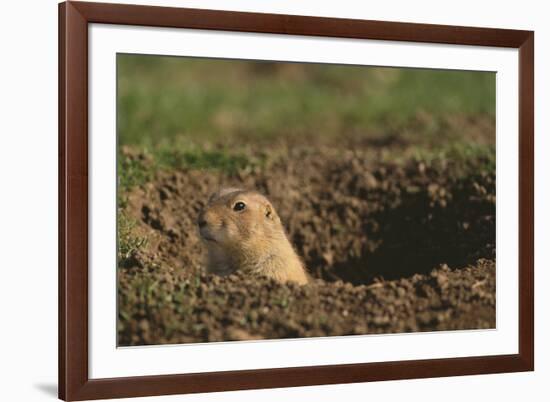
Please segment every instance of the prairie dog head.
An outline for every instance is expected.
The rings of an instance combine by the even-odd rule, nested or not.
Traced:
[[[247,249],[255,247],[260,247],[271,239],[275,240],[284,232],[279,218],[274,208],[267,198],[257,192],[238,189],[228,188],[219,191],[211,196],[207,204],[198,216],[198,224],[201,237],[207,245],[235,252],[240,249]]]
[[[274,208],[267,198],[257,192],[238,189],[228,188],[220,191],[212,196],[198,217],[198,224],[201,236],[208,250],[207,271],[213,273],[224,276],[237,271],[252,273],[270,277],[282,283],[293,282],[301,285],[308,283],[309,278],[302,262],[294,250],[285,233],[282,223]]]

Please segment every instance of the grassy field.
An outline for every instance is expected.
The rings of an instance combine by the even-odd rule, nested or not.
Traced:
[[[399,131],[422,117],[429,121],[427,134],[436,133],[445,118],[452,116],[471,116],[484,115],[495,117],[495,73],[414,69],[378,68],[359,66],[277,63],[131,55],[118,55],[118,84],[119,136],[121,144],[142,145],[165,144],[184,139],[198,141],[209,140],[213,141],[230,140],[236,137],[265,141],[282,137],[308,136],[339,137],[343,134],[359,132],[367,135],[382,131]]]
[[[495,73],[332,65],[262,62],[134,55],[118,55],[118,130],[119,145],[132,147],[150,155],[156,167],[173,168],[190,167],[199,169],[212,168],[231,171],[263,162],[261,157],[251,158],[248,149],[267,147],[274,143],[308,144],[339,143],[344,139],[362,139],[374,148],[384,144],[405,143],[418,155],[432,159],[443,153],[465,154],[479,152],[494,153]],[[139,165],[122,157],[119,164],[122,188],[145,181],[147,175]],[[398,159],[403,155],[393,152],[388,157]]]

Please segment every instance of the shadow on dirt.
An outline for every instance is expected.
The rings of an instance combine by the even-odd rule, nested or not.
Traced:
[[[427,274],[434,268],[443,264],[453,267],[463,267],[476,262],[480,258],[495,259],[495,204],[477,200],[469,193],[459,189],[453,193],[453,201],[434,200],[425,194],[421,194],[404,197],[399,206],[369,216],[365,223],[365,230],[376,226],[376,231],[368,234],[369,240],[363,246],[359,255],[327,267],[321,259],[309,261],[308,265],[313,272],[325,280],[332,281],[339,280],[357,285],[370,283],[377,278],[393,280],[418,274]]]

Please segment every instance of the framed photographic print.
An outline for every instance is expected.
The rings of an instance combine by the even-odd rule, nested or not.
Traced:
[[[64,401],[523,371],[534,370],[533,261],[533,189],[534,32],[526,31],[80,2],[69,1],[59,5],[59,395]]]

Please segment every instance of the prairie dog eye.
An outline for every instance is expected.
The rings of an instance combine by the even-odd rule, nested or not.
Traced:
[[[235,211],[241,211],[245,209],[246,205],[244,202],[240,201],[234,204],[233,209]]]

